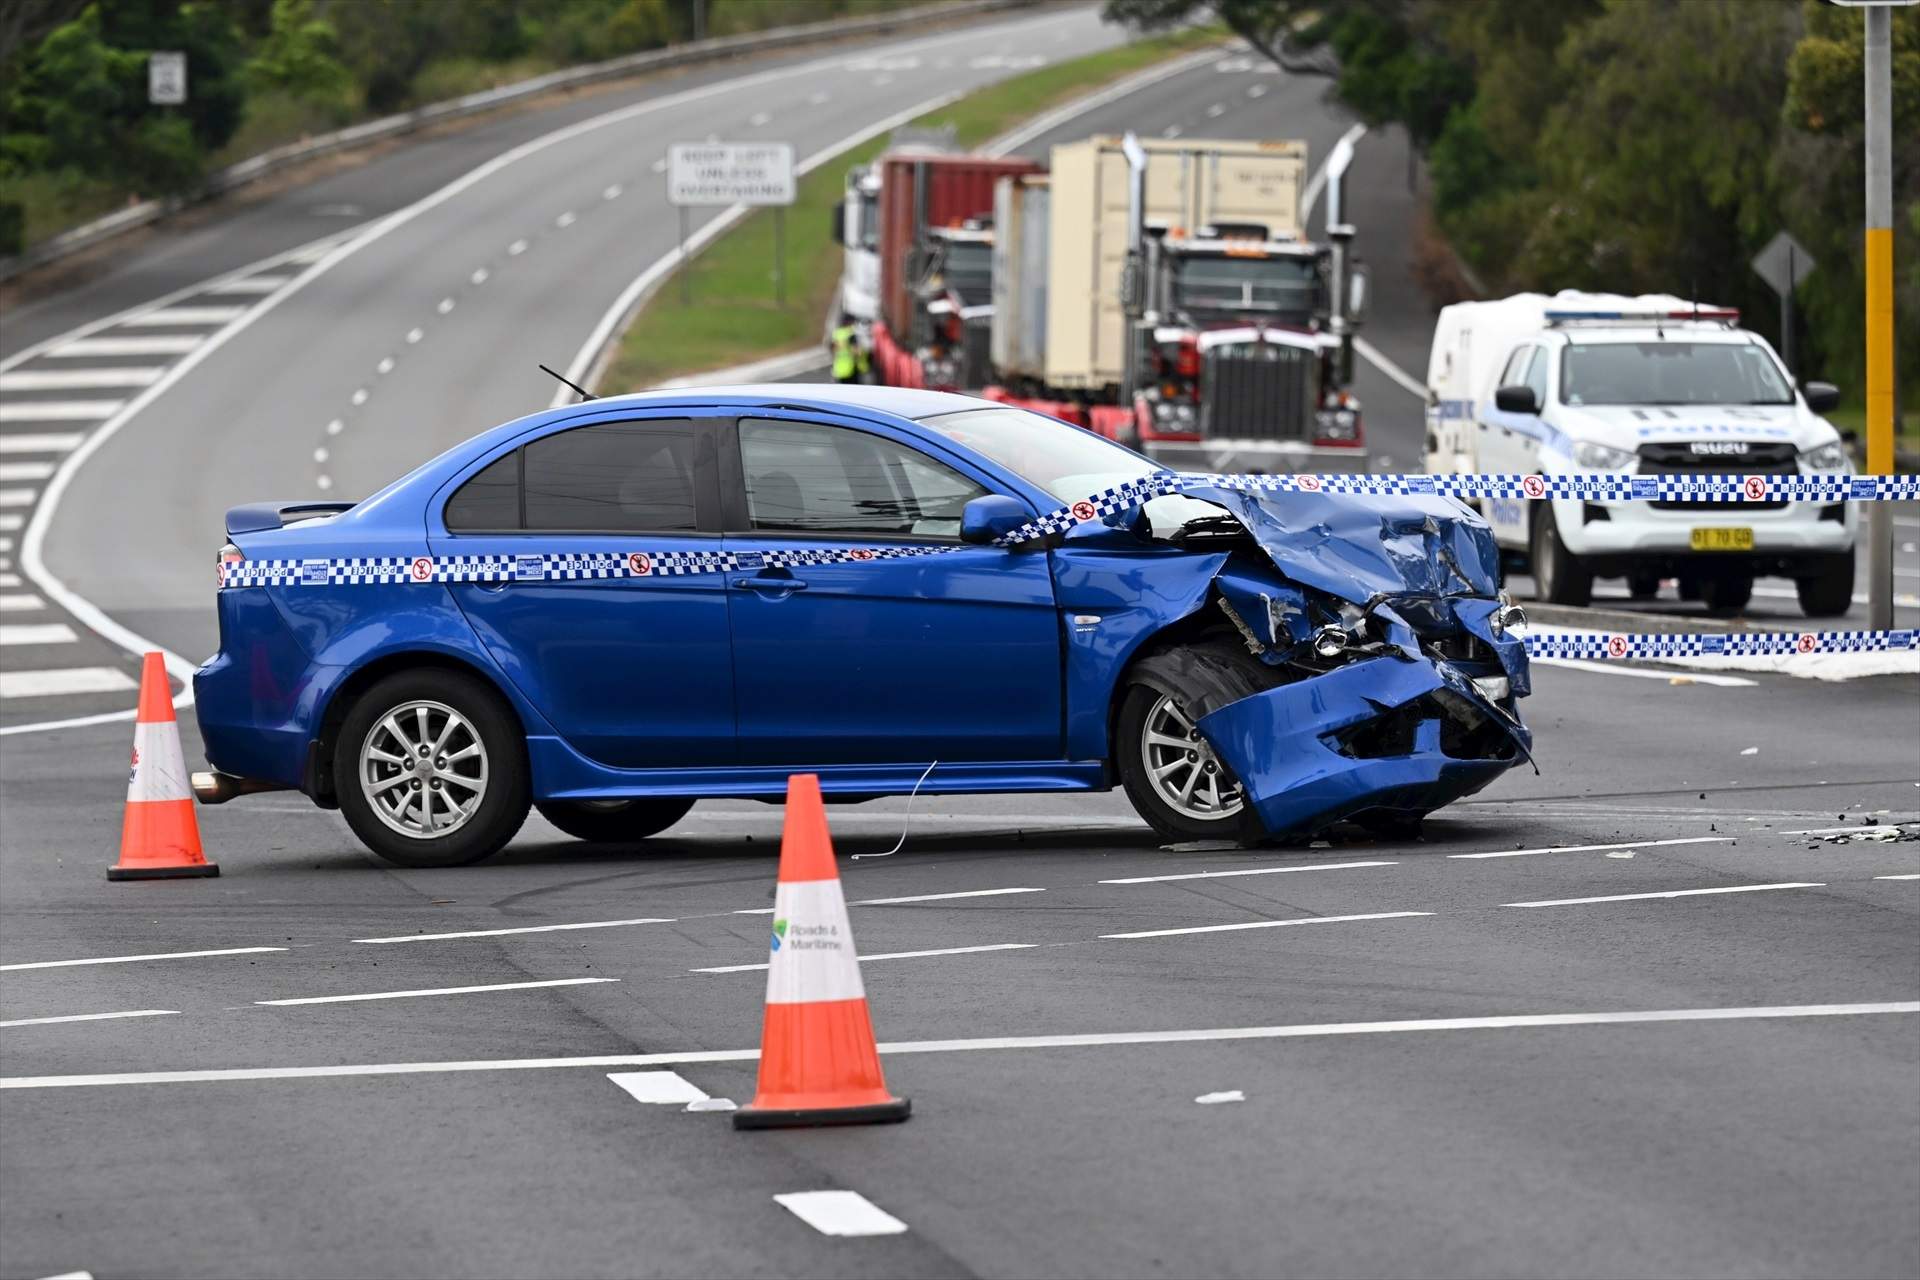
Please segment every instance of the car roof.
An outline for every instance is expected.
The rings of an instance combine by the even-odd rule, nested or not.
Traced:
[[[599,408],[620,404],[653,405],[705,404],[772,407],[787,406],[828,409],[842,408],[883,413],[912,420],[985,407],[995,407],[995,402],[953,393],[883,386],[827,383],[776,383],[686,387],[601,398],[593,403]]]

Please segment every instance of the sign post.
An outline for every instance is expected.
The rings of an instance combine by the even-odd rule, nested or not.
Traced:
[[[776,304],[785,305],[785,260],[784,207],[793,204],[796,196],[793,149],[789,143],[706,143],[675,143],[669,149],[668,200],[681,210],[681,255],[682,301],[690,302],[690,274],[686,259],[687,209],[694,206],[718,205],[774,208],[775,276]]]
[[[186,53],[178,51],[154,51],[148,57],[148,92],[150,105],[179,106],[187,101],[188,74]]]
[[[1789,232],[1782,230],[1752,259],[1751,268],[1780,295],[1782,310],[1782,358],[1792,378],[1799,379],[1794,353],[1795,347],[1793,298],[1798,286],[1816,267],[1815,259]]]

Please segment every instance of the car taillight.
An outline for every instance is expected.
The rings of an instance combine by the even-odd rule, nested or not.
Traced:
[[[218,567],[217,586],[226,587],[230,569],[236,570],[246,562],[246,555],[235,545],[228,541],[220,550],[218,557]]]

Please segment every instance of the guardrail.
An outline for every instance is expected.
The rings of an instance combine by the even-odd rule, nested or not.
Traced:
[[[879,34],[913,24],[1031,6],[1037,0],[954,0],[866,16],[832,20],[651,50],[548,74],[425,106],[275,148],[215,172],[193,195],[145,201],[52,237],[16,255],[0,258],[0,282],[162,219],[196,202],[218,196],[308,160],[415,132],[432,124],[482,114],[553,91],[576,88],[668,68],[687,67],[814,42],[826,38]]]

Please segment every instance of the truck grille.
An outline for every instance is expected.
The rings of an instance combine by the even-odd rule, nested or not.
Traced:
[[[1695,455],[1689,443],[1642,444],[1638,450],[1640,475],[1656,475],[1696,473],[1751,475],[1797,475],[1797,452],[1793,444],[1750,442],[1744,455]],[[1787,505],[1785,501],[1777,500],[1731,504],[1707,500],[1652,500],[1650,507],[1663,510],[1723,509],[1734,504],[1750,510],[1776,510]]]
[[[1298,347],[1265,343],[1245,343],[1219,347],[1207,353],[1202,368],[1200,430],[1202,438],[1288,440],[1310,441],[1314,437],[1317,354]]]

